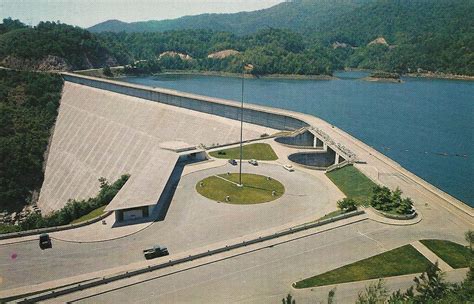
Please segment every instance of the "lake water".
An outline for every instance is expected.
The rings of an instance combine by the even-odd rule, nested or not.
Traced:
[[[474,207],[474,142],[473,138],[474,106],[474,82],[447,80],[404,78],[402,83],[367,82],[359,79],[367,75],[363,72],[341,72],[336,74],[339,80],[245,79],[245,102],[292,110],[317,116],[335,125],[363,141],[399,163],[404,167],[427,181],[468,204]],[[167,88],[204,95],[240,101],[241,95],[241,82],[240,78],[193,75],[164,75],[157,77],[128,77],[124,81],[155,87]]]

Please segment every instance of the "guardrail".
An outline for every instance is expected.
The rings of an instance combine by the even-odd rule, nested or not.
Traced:
[[[91,224],[95,223],[105,218],[113,212],[111,211],[103,214],[93,219],[78,223],[52,227],[36,229],[4,234],[0,234],[0,240],[14,238],[27,236],[45,233],[52,232],[67,230],[82,227]]]
[[[236,243],[200,253],[158,264],[140,268],[132,271],[128,271],[107,276],[84,283],[70,285],[59,289],[34,292],[38,295],[30,295],[26,298],[22,295],[18,295],[6,298],[0,300],[5,301],[11,301],[20,299],[19,303],[34,303],[74,292],[117,281],[153,271],[176,265],[217,254],[266,241],[299,232],[331,223],[352,217],[364,214],[364,210],[358,210],[327,219],[294,227],[269,235],[263,236],[246,241]]]

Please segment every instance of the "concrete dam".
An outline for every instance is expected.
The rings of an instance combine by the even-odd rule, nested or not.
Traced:
[[[105,210],[111,211],[130,209],[129,215],[133,215],[137,208],[144,208],[146,215],[156,205],[175,165],[183,155],[202,153],[204,148],[235,143],[240,140],[240,103],[232,101],[159,88],[155,88],[67,73],[62,73],[65,84],[58,115],[47,158],[44,182],[40,194],[38,204],[45,214],[63,207],[69,199],[85,199],[95,196],[99,189],[99,178],[104,177],[111,181],[126,173],[131,175],[130,179]],[[366,164],[357,167],[372,179],[378,179],[381,168],[374,177],[374,167],[382,167],[384,172],[397,172],[384,175],[390,185],[402,186],[407,179],[415,180],[425,188],[465,211],[463,204],[402,168],[398,164],[339,129],[314,116],[268,107],[246,104],[243,112],[244,127],[243,134],[244,140],[258,139],[264,134],[274,134],[280,130],[297,130],[291,136],[276,138],[280,144],[301,149],[290,160],[306,167],[338,167],[342,164],[360,162]],[[404,174],[403,180],[397,177]],[[411,189],[406,189],[408,195]]]
[[[166,148],[167,143],[180,143],[190,146],[226,144],[239,141],[240,135],[240,123],[235,120],[133,97],[71,82],[66,80],[58,115],[47,158],[45,177],[38,203],[44,214],[63,207],[69,199],[85,199],[95,196],[99,189],[98,178],[103,177],[112,182],[123,174],[130,173],[132,178],[122,190],[127,191],[128,184],[132,185],[142,174],[149,175],[150,169],[160,165],[159,160],[177,162],[171,155],[176,153]],[[277,131],[263,126],[244,124],[243,139],[258,139],[263,133],[271,134]],[[142,193],[147,189],[137,186],[129,190]],[[153,188],[154,183],[149,181],[148,187]],[[120,191],[120,195],[125,196],[124,192]],[[159,200],[159,196],[152,199]]]

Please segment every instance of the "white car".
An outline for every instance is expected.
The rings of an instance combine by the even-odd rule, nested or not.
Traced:
[[[284,168],[285,169],[290,172],[293,172],[294,170],[293,166],[288,164],[287,164],[283,166]]]
[[[253,159],[252,159],[248,161],[249,163],[255,166],[258,166],[258,164],[257,160]]]

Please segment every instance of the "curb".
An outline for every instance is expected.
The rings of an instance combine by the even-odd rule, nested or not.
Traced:
[[[82,222],[75,224],[71,224],[59,226],[29,230],[11,233],[5,234],[0,235],[0,240],[8,239],[27,236],[35,235],[45,233],[51,232],[62,231],[66,230],[73,229],[89,225],[97,222],[109,216],[112,212],[110,211],[90,220]]]

